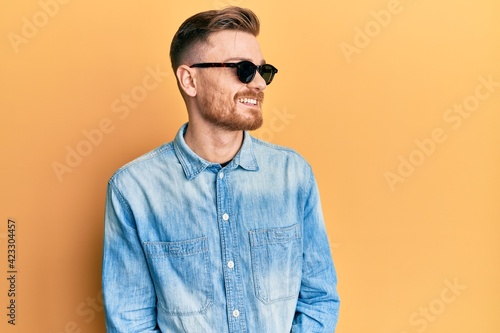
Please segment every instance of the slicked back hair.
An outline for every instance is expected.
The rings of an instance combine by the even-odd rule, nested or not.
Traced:
[[[201,12],[192,16],[182,23],[172,40],[170,51],[170,56],[172,67],[175,72],[182,63],[186,56],[196,44],[206,42],[211,34],[225,30],[234,30],[246,32],[256,36],[259,34],[260,24],[258,17],[252,11],[248,9],[237,7],[228,7],[220,10],[212,10]]]

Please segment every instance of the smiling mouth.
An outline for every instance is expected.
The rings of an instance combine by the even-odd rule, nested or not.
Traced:
[[[239,102],[245,105],[252,106],[257,106],[258,104],[258,103],[257,99],[251,98],[239,98],[238,101]]]

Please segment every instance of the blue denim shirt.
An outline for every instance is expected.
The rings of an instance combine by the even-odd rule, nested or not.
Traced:
[[[242,148],[226,167],[201,159],[186,144],[183,137],[187,124],[180,129],[173,142],[163,145],[119,169],[109,181],[106,205],[102,283],[105,303],[107,332],[220,333],[297,333],[334,332],[338,317],[339,301],[336,289],[337,279],[332,260],[315,179],[309,165],[294,151],[258,140],[245,133]]]

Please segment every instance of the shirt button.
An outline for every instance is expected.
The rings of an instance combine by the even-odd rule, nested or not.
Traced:
[[[240,313],[236,308],[233,312],[233,316],[237,318],[238,316],[239,318]]]
[[[222,217],[224,221],[227,221],[229,219],[229,215],[226,213],[224,213]]]
[[[221,179],[225,178],[224,177],[224,173],[222,172],[220,172],[219,177]]]
[[[233,269],[234,267],[234,263],[231,259],[227,264],[227,265],[229,269]]]

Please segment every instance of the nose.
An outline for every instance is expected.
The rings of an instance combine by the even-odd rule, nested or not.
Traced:
[[[262,77],[258,71],[257,71],[253,80],[247,84],[248,87],[256,90],[263,91],[267,86],[266,82],[265,81]]]

